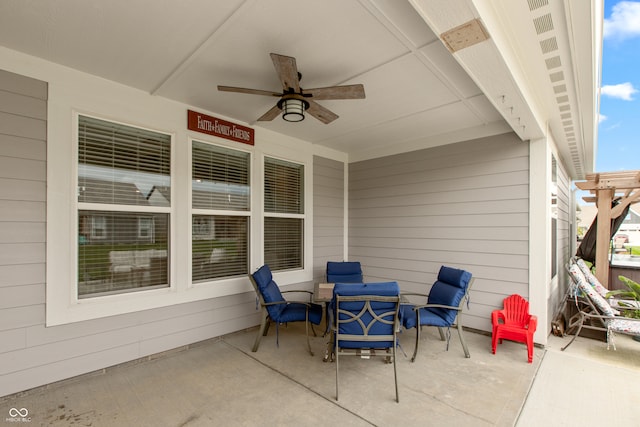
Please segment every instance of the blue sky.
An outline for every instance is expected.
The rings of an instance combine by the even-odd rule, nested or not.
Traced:
[[[595,170],[597,172],[613,172],[623,170],[640,170],[640,1],[605,0],[605,13],[599,131]]]

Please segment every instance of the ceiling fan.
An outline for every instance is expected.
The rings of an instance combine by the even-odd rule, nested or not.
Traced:
[[[317,100],[358,99],[365,98],[364,88],[362,84],[335,86],[311,89],[302,89],[300,85],[301,75],[298,71],[295,58],[272,53],[270,55],[283,87],[283,92],[279,93],[271,91],[225,86],[218,86],[218,91],[223,91],[279,97],[277,104],[260,117],[257,121],[271,121],[282,112],[284,120],[296,122],[304,120],[305,111],[323,123],[328,124],[340,117],[315,101]]]

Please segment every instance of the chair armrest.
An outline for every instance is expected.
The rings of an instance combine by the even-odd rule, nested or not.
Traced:
[[[305,290],[284,290],[286,291],[281,291],[281,293],[292,293],[290,292],[302,293],[313,294],[313,291]]]
[[[505,317],[504,310],[500,309],[496,310],[493,310],[491,315],[492,325],[496,325],[500,323],[500,321],[505,322]]]
[[[418,297],[422,297],[426,299],[428,298],[428,295],[423,293],[400,292],[401,300],[401,304],[405,305],[409,304],[413,304],[408,297],[411,296]]]
[[[528,328],[529,330],[534,331],[536,330],[538,321],[537,316],[533,315],[531,315],[528,322]]]
[[[462,308],[458,306],[451,306],[439,304],[426,304],[422,305],[417,305],[412,308],[416,311],[422,308],[438,308],[449,309],[458,311],[462,311]]]
[[[285,301],[281,301],[266,303],[262,304],[263,307],[271,306],[275,305],[295,303],[300,304],[302,304],[308,307],[311,307],[313,303],[304,301],[287,300]]]
[[[307,290],[297,290],[293,289],[295,290],[289,290],[281,291],[282,294],[289,293],[304,293],[308,294],[309,298],[309,303],[312,300],[314,292]],[[299,301],[289,301],[292,302],[301,302]]]
[[[261,303],[261,306],[265,307],[270,306],[278,305],[282,304],[286,304],[289,302],[285,301],[275,301],[277,302]]]

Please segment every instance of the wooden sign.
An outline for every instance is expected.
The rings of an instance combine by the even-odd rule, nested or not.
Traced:
[[[188,109],[188,129],[199,132],[251,145],[254,145],[254,129],[237,124],[221,119],[193,111]]]

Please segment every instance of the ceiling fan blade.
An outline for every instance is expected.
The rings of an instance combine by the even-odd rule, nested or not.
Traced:
[[[217,86],[219,91],[223,91],[230,92],[250,94],[270,96],[274,96],[278,97],[282,96],[282,93],[278,93],[271,91],[244,88],[225,86],[221,86]]]
[[[317,103],[312,100],[307,100],[309,103],[309,107],[306,111],[311,115],[323,123],[326,124],[330,123],[339,117],[339,116]]]
[[[286,93],[289,89],[293,89],[297,94],[300,90],[298,71],[295,58],[272,53],[270,55],[283,87],[283,88]]]
[[[269,110],[259,118],[258,117],[257,121],[271,121],[277,117],[281,112],[281,109],[276,105]]]
[[[364,85],[360,84],[353,85],[349,85],[328,87],[311,89],[304,89],[304,95],[311,94],[315,100],[349,99],[365,99]]]

